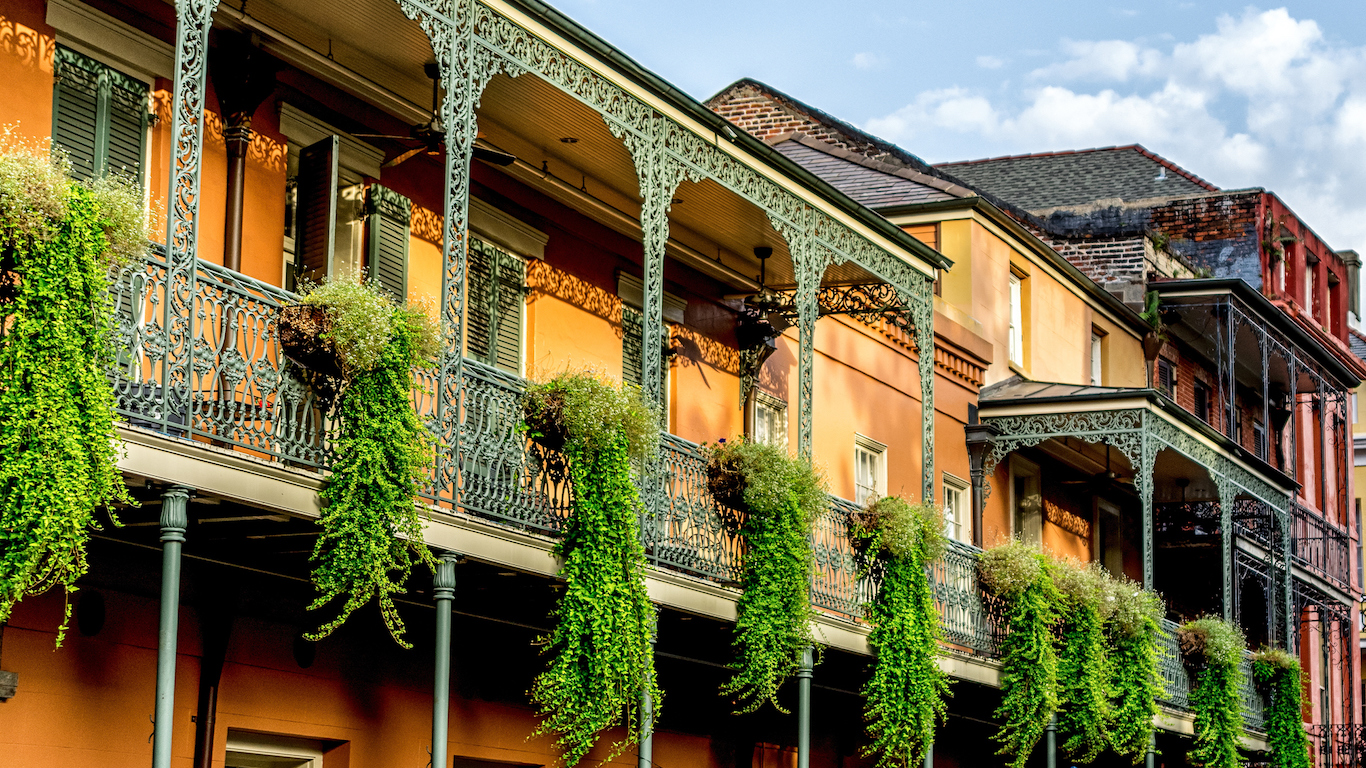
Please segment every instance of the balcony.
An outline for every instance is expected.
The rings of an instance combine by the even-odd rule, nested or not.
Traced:
[[[290,372],[275,343],[274,320],[279,307],[295,298],[282,290],[212,264],[197,263],[193,294],[178,301],[190,317],[168,312],[168,281],[165,257],[155,253],[140,266],[124,273],[113,287],[118,313],[118,364],[112,374],[119,412],[130,426],[239,451],[260,460],[309,471],[326,470],[332,457],[327,434],[334,425],[320,411],[308,390]],[[553,537],[561,533],[570,507],[564,458],[530,443],[518,429],[523,379],[467,359],[463,365],[463,409],[458,423],[461,464],[438,463],[421,495],[434,509],[451,510],[523,532]],[[705,459],[697,444],[666,434],[660,447],[665,487],[660,511],[643,515],[641,529],[648,561],[652,565],[726,587],[737,582],[745,543],[722,525],[722,511],[706,488]],[[998,656],[1001,633],[992,600],[979,587],[976,565],[979,548],[952,541],[944,558],[930,566],[930,577],[950,652],[988,658]],[[850,623],[862,621],[862,605],[876,586],[859,578],[846,532],[853,502],[831,496],[830,510],[817,521],[812,535],[815,567],[811,598],[817,609]],[[1174,625],[1168,623],[1163,674],[1168,683],[1165,704],[1178,709],[1187,707],[1188,676],[1175,650]],[[419,414],[440,434],[435,394],[446,386],[425,373],[414,395]],[[1248,726],[1261,728],[1261,700],[1247,677]]]

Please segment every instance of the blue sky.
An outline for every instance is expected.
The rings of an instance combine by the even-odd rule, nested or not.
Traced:
[[[676,3],[617,0],[553,0],[555,6],[696,98],[705,99],[739,77],[753,77],[897,143],[931,162],[1138,142],[1224,188],[1264,186],[1279,194],[1336,248],[1366,251],[1366,0],[1263,5],[1163,0],[1148,3],[1048,2],[901,2],[873,0],[856,4],[698,0]]]

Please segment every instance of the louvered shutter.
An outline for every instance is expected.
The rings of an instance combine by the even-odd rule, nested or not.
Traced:
[[[370,280],[378,282],[380,286],[398,301],[403,302],[407,295],[407,273],[411,208],[410,200],[376,183],[369,187],[367,208],[368,266]]]
[[[643,312],[630,306],[623,306],[623,380],[627,383],[643,387]],[[668,359],[663,357],[660,375],[661,406],[667,414],[668,392]],[[663,344],[662,338],[658,343]]]
[[[54,73],[56,77],[53,99],[54,126],[53,142],[65,150],[71,162],[72,174],[78,179],[89,180],[94,177],[97,164],[100,118],[99,75],[94,61],[60,45],[54,54]]]
[[[53,140],[67,152],[72,164],[72,174],[78,178],[88,180],[112,171],[125,174],[140,182],[145,161],[148,89],[146,84],[67,48],[59,46],[54,54],[54,73],[56,77],[53,100]]]
[[[496,252],[491,246],[476,238],[470,237],[466,268],[466,310],[465,325],[467,356],[489,364],[493,332],[494,316],[493,305]]]
[[[337,212],[339,137],[333,135],[300,150],[297,176],[296,233],[296,257],[302,277],[313,282],[318,282],[331,273]]]
[[[498,285],[495,334],[496,350],[494,366],[514,374],[520,374],[523,314],[525,303],[525,262],[519,257],[506,253],[500,253],[497,261]]]

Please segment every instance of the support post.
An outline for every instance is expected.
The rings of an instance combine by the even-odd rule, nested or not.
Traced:
[[[1236,489],[1230,481],[1221,475],[1215,478],[1220,503],[1220,533],[1222,577],[1221,581],[1222,603],[1222,617],[1226,622],[1234,623],[1235,605],[1233,555],[1233,509],[1235,501]]]
[[[1145,754],[1145,768],[1156,768],[1156,756],[1157,754],[1155,742],[1155,733],[1150,736],[1149,744]]]
[[[914,325],[919,377],[921,385],[922,437],[922,503],[931,504],[935,501],[935,481],[934,440],[935,426],[934,381],[933,279],[926,277],[909,292],[901,292],[903,305],[908,307]]]
[[[440,558],[434,578],[433,594],[436,605],[435,643],[431,759],[431,768],[445,768],[447,760],[449,709],[451,631],[452,613],[451,608],[456,584],[455,567],[459,557],[453,553],[445,553]]]
[[[924,768],[933,768],[934,764],[934,748],[933,743],[926,746],[923,762]]]
[[[1056,715],[1053,715],[1045,729],[1046,747],[1046,764],[1047,768],[1057,768],[1057,744],[1056,733],[1057,729],[1056,720]]]
[[[966,440],[970,462],[970,473],[972,500],[972,544],[980,548],[984,546],[984,511],[985,495],[984,491],[986,458],[994,441],[994,437],[999,434],[999,428],[993,424],[976,423],[965,425]]]
[[[181,553],[188,521],[187,505],[191,489],[183,486],[174,486],[163,494],[161,516],[162,570],[153,743],[153,768],[170,768],[174,715],[174,695],[177,654],[178,620],[181,566]]]
[[[810,762],[811,683],[814,663],[812,647],[807,646],[800,651],[799,664],[796,676],[798,683],[798,733],[797,737],[798,759],[798,768],[809,768]]]
[[[1154,418],[1145,412],[1141,417],[1140,458],[1135,483],[1139,491],[1141,514],[1143,573],[1143,587],[1154,590],[1154,569],[1154,480],[1153,475],[1157,450],[1155,442],[1148,434],[1149,428],[1148,419]]]
[[[648,685],[649,671],[643,682],[640,693],[640,729],[638,747],[638,768],[651,768],[653,761],[652,751],[653,743],[653,702]],[[658,609],[652,605],[652,612],[649,637],[651,660],[651,672],[653,668],[654,650],[658,635]]]

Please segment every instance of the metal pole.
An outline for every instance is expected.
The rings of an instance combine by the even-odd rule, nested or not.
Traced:
[[[432,768],[445,768],[447,761],[449,711],[451,629],[452,614],[451,607],[456,584],[455,565],[459,557],[452,553],[444,553],[439,561],[435,575],[433,593],[436,604],[436,638],[435,645],[431,764]]]
[[[933,743],[926,746],[923,763],[924,768],[933,768],[934,764],[934,750]]]
[[[651,670],[646,673],[646,679],[642,681],[642,685],[640,693],[640,729],[638,751],[638,768],[651,768],[653,761],[653,702],[648,684],[650,672],[653,667],[654,649],[657,641],[658,623],[658,609],[651,605],[649,636],[651,662]]]
[[[809,768],[810,760],[811,681],[813,674],[813,648],[808,646],[800,650],[799,667],[796,675],[798,683],[799,698],[798,707],[798,734],[797,738],[798,758],[797,768]]]
[[[1148,748],[1145,754],[1145,768],[1156,768],[1156,756],[1157,754],[1155,742],[1155,731],[1150,737]]]
[[[190,488],[175,485],[162,495],[161,526],[161,540],[163,544],[162,571],[153,744],[153,768],[169,768],[171,763],[175,676],[176,668],[181,555],[188,520],[187,507]]]
[[[1056,715],[1052,715],[1049,723],[1046,727],[1046,764],[1047,768],[1056,768],[1057,764],[1056,721]]]

